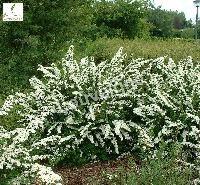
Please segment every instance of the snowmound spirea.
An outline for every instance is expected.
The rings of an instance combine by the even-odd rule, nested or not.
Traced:
[[[36,177],[47,184],[60,184],[61,180],[60,176],[54,174],[50,167],[38,164],[39,160],[58,157],[64,155],[65,152],[76,149],[81,145],[89,142],[95,146],[104,148],[109,153],[116,153],[120,155],[123,152],[133,151],[138,148],[145,151],[152,150],[163,140],[169,143],[174,142],[178,142],[191,152],[195,160],[199,158],[200,142],[200,67],[199,63],[195,63],[190,57],[182,61],[176,63],[170,58],[167,62],[165,57],[147,60],[142,59],[132,60],[127,64],[124,59],[126,55],[122,53],[121,47],[111,61],[104,61],[97,65],[92,58],[85,57],[79,61],[74,60],[73,55],[73,46],[71,46],[65,58],[59,63],[53,64],[49,67],[39,66],[38,70],[43,73],[43,78],[39,79],[35,76],[30,79],[31,91],[28,93],[17,93],[8,97],[0,111],[0,115],[6,116],[13,107],[18,106],[18,113],[21,119],[16,124],[16,130],[8,131],[0,126],[0,169],[5,169],[12,170],[20,167],[23,176],[29,176]]]

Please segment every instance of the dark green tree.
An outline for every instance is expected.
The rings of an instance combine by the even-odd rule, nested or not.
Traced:
[[[161,9],[161,6],[157,7],[153,7],[148,10],[148,22],[153,25],[150,31],[152,36],[168,38],[171,37],[181,37],[181,33],[183,29],[190,28],[192,27],[191,21],[186,19],[185,14],[182,12],[174,11],[170,11]]]
[[[149,11],[148,18],[149,24],[150,22],[153,26],[151,30],[151,34],[152,36],[163,37],[171,37],[172,35],[173,24],[172,20],[172,16],[166,10],[162,10],[161,7],[157,7],[159,8],[150,9]]]
[[[91,25],[92,13],[91,1],[87,0],[39,0],[23,0],[24,8],[24,20],[21,22],[0,22],[0,77],[1,75],[0,84],[0,91],[1,97],[4,95],[10,94],[11,89],[25,88],[28,83],[28,79],[34,74],[36,73],[37,65],[41,64],[45,65],[61,58],[67,50],[69,44],[74,41],[79,40],[87,36],[88,30],[90,30]],[[22,1],[16,0],[13,3],[21,2]]]
[[[187,24],[187,21],[184,13],[183,12],[179,13],[180,12],[174,12],[173,21],[173,27],[174,29],[178,29],[178,30],[186,28]]]
[[[97,2],[95,3],[94,10],[94,22],[96,25],[99,36],[106,36],[110,38],[115,37],[120,37],[132,39],[140,34],[138,33],[144,31],[140,29],[142,24],[144,24],[144,20],[146,16],[146,11],[148,7],[148,1],[138,1],[122,0],[118,0],[110,1],[102,0],[104,1]]]

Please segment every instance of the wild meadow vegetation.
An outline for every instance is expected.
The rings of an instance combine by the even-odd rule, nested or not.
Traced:
[[[128,1],[123,0],[109,1],[66,0],[37,2],[33,0],[24,0],[24,22],[1,22],[0,47],[0,74],[0,177],[2,185],[19,184],[70,184],[70,180],[65,178],[64,174],[55,172],[60,167],[79,167],[91,163],[118,160],[124,157],[129,157],[129,162],[113,171],[103,170],[100,175],[87,177],[85,184],[121,184],[152,185],[168,184],[187,185],[200,183],[200,56],[200,47],[199,42],[194,40],[194,26],[191,21],[186,20],[184,13],[163,10],[158,7],[154,7],[151,1]]]

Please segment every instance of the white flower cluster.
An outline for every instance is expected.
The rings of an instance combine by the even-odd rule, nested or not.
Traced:
[[[25,129],[21,128],[16,128],[15,130],[11,131],[7,131],[1,127],[0,128],[0,142],[1,140],[0,147],[0,171],[5,172],[2,170],[6,170],[10,172],[11,172],[17,169],[21,171],[22,171],[21,175],[17,177],[12,179],[9,183],[10,184],[21,184],[22,180],[24,183],[24,179],[29,180],[25,182],[28,184],[31,182],[31,179],[35,180],[35,177],[42,182],[46,184],[55,184],[60,185],[61,180],[60,176],[54,173],[50,167],[42,166],[37,163],[38,159],[42,160],[47,158],[47,154],[46,156],[39,155],[41,156],[33,155],[31,155],[34,148],[30,146],[23,146],[28,143],[29,137],[29,131]],[[6,178],[8,174],[4,174]]]
[[[89,141],[96,146],[104,147],[107,151],[121,154],[120,147],[124,147],[128,149],[140,148],[142,151],[151,148],[162,141],[171,142],[177,141],[193,151],[198,159],[200,146],[200,73],[200,65],[192,61],[190,57],[188,59],[175,63],[171,58],[167,63],[164,57],[147,60],[139,59],[130,61],[128,65],[124,63],[126,55],[122,54],[122,47],[119,50],[110,62],[106,61],[96,65],[92,59],[84,58],[79,62],[73,59],[73,47],[71,46],[66,56],[60,63],[51,65],[51,67],[44,67],[40,65],[38,70],[42,72],[44,78],[41,80],[35,77],[30,79],[32,91],[26,94],[21,93],[17,93],[13,96],[9,96],[0,110],[0,115],[7,115],[12,108],[17,105],[19,110],[18,113],[21,118],[19,121],[21,127],[9,132],[1,128],[0,143],[1,147],[0,154],[0,167],[9,169],[21,166],[26,170],[29,169],[35,174],[36,169],[38,169],[37,176],[47,184],[60,183],[60,178],[56,175],[48,168],[37,163],[37,160],[54,156],[60,156],[63,152],[77,148],[82,144]],[[39,168],[42,169],[39,173]]]
[[[54,173],[50,167],[48,167],[41,165],[37,163],[35,163],[32,167],[31,171],[36,173],[36,177],[47,185],[55,184],[56,185],[61,185],[61,183],[60,183],[62,179],[61,180],[61,176],[58,176],[60,175]]]

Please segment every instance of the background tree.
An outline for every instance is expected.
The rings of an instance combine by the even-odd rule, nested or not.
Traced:
[[[110,38],[115,37],[120,37],[132,39],[137,36],[140,34],[138,33],[144,30],[140,29],[145,22],[145,19],[147,11],[146,12],[148,5],[147,1],[140,1],[120,0],[110,1],[102,0],[104,1],[96,2],[96,3],[94,7],[94,22],[96,25],[100,36],[106,36]]]
[[[184,29],[187,25],[187,21],[184,13],[183,12],[179,13],[180,12],[174,12],[173,21],[173,28],[176,29],[181,30],[179,29]]]
[[[153,25],[151,28],[150,33],[151,31],[151,36],[162,37],[166,38],[173,37],[181,37],[181,33],[183,29],[190,28],[192,27],[192,23],[191,20],[187,21],[187,20],[184,13],[183,12],[162,10],[160,6],[156,8],[154,7],[148,10],[148,22],[152,24]]]
[[[6,96],[12,89],[21,88],[25,88],[28,83],[28,79],[36,72],[37,65],[41,64],[45,65],[61,58],[65,53],[69,43],[84,37],[91,25],[92,12],[91,9],[91,1],[87,0],[43,0],[39,1],[33,0],[24,0],[24,18],[23,22],[0,22],[0,73],[1,77],[0,84],[0,94]],[[22,1],[14,1],[15,3]]]
[[[151,9],[149,11],[148,18],[149,24],[150,22],[153,26],[151,30],[150,29],[152,37],[153,36],[162,37],[171,37],[172,35],[172,31],[173,27],[172,18],[170,14],[166,10],[162,10],[161,7],[157,7],[159,8]]]

